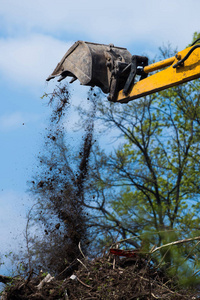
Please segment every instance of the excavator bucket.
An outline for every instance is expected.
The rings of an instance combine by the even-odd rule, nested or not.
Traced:
[[[114,45],[108,45],[92,43],[81,41],[77,41],[66,53],[53,72],[47,79],[47,81],[55,77],[60,76],[58,80],[59,82],[68,76],[72,77],[71,83],[77,79],[78,79],[82,85],[91,86],[97,86],[101,88],[104,93],[108,93],[110,94],[108,98],[111,101],[115,101],[119,90],[123,89],[129,76],[131,68],[132,59],[132,55],[128,52],[126,48],[115,47]]]

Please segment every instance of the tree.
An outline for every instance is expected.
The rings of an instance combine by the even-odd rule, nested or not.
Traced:
[[[59,86],[49,95],[45,95],[49,100],[50,105],[52,105],[52,114],[50,118],[50,124],[47,132],[44,150],[39,157],[40,163],[39,169],[31,182],[30,191],[34,194],[36,199],[35,208],[32,212],[32,217],[33,223],[29,225],[35,233],[33,237],[26,235],[29,268],[31,266],[37,269],[43,268],[61,276],[65,276],[70,273],[77,265],[77,258],[81,256],[80,247],[86,255],[89,233],[87,227],[87,216],[83,205],[84,193],[84,185],[88,175],[88,167],[93,140],[93,123],[94,107],[92,108],[90,120],[85,123],[82,141],[76,147],[76,151],[69,146],[66,142],[66,133],[61,121],[63,117],[67,112],[70,107],[70,97],[69,88],[66,84],[65,86]],[[39,226],[43,228],[43,234],[34,228]]]
[[[60,223],[60,243],[57,242],[58,235],[56,229],[46,230],[52,234],[46,235],[47,240],[51,237],[62,250],[64,232],[70,231],[71,224],[77,224],[76,228],[84,228],[74,244],[78,254],[77,242],[83,237],[83,233],[87,232],[93,248],[93,253],[102,252],[102,248],[123,239],[125,246],[132,245],[136,248],[141,248],[143,252],[149,252],[153,245],[161,246],[177,239],[190,238],[199,235],[199,198],[200,194],[199,179],[200,165],[199,160],[200,156],[199,129],[200,115],[199,79],[191,82],[144,98],[124,105],[110,103],[104,99],[100,91],[91,89],[89,97],[93,108],[88,112],[79,108],[85,128],[87,128],[80,159],[67,147],[63,130],[55,130],[48,135],[48,139],[54,146],[48,155],[41,159],[43,173],[39,172],[39,179],[34,181],[35,191],[39,196],[39,201],[41,212],[41,219],[45,225],[51,227],[50,215],[55,224]],[[192,269],[188,269],[188,265],[198,269],[199,244],[193,242],[171,249],[161,248],[157,260],[177,269],[187,276]],[[114,129],[114,135],[118,134],[118,145],[110,155],[93,143],[93,133],[98,129],[100,122],[105,128],[104,134],[112,136]],[[81,219],[77,218],[79,224],[71,222],[67,213],[73,203],[73,211],[80,213]],[[173,55],[167,47],[160,52],[165,57]],[[61,99],[59,90],[53,94],[53,99],[57,100]],[[57,111],[62,115],[63,110],[58,107]],[[68,102],[62,99],[61,104]],[[86,251],[87,245],[82,242]],[[63,257],[60,264],[63,268]],[[96,109],[98,114],[94,118]],[[185,262],[187,257],[187,267]]]
[[[198,108],[200,100],[198,94],[193,91],[197,88],[198,82],[179,87],[138,102],[133,102],[123,107],[123,110],[116,109],[111,105],[108,109],[103,104],[101,107],[103,121],[108,125],[117,127],[125,139],[125,142],[109,156],[104,156],[104,168],[106,168],[106,172],[101,172],[100,180],[105,183],[109,182],[110,188],[117,187],[119,192],[119,196],[111,201],[114,211],[122,215],[128,214],[128,219],[137,220],[137,224],[144,228],[150,224],[158,231],[165,229],[164,227],[173,228],[178,219],[183,217],[182,213],[179,209],[187,209],[187,207],[182,205],[185,200],[194,200],[194,198],[199,196],[199,190],[198,179],[199,165],[198,161],[199,155],[199,130],[198,126],[199,120],[199,115]],[[186,97],[187,93],[191,95]]]
[[[98,219],[92,219],[91,227],[97,228],[103,243],[113,243],[120,239],[127,239],[126,244],[130,243],[137,247],[142,247],[143,251],[149,251],[154,244],[160,246],[173,240],[199,236],[199,210],[200,188],[199,184],[200,164],[200,131],[199,127],[200,117],[199,79],[186,84],[178,86],[124,105],[109,103],[102,99],[97,103],[98,118],[107,129],[106,134],[110,134],[112,129],[118,130],[121,143],[109,156],[105,151],[95,150],[93,154],[94,165],[90,170],[93,184],[90,193],[95,195],[92,202],[91,197],[85,198],[85,205],[90,209],[97,212]],[[194,265],[199,267],[195,257],[200,252],[197,244],[191,243],[190,245],[186,244],[169,251],[161,249],[160,255],[164,258],[164,262],[171,266],[176,263],[176,269],[180,264],[180,269],[188,275],[182,263],[186,257],[192,260]],[[165,58],[168,52],[164,49]],[[193,246],[195,250],[195,256],[192,251]]]

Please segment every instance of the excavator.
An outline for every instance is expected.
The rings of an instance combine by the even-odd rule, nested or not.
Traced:
[[[125,48],[117,47],[112,44],[106,45],[81,41],[77,41],[66,53],[53,72],[46,80],[48,81],[58,76],[58,81],[64,80],[67,76],[72,77],[70,84],[78,79],[82,85],[90,86],[92,87],[97,86],[106,94],[108,94],[108,100],[114,102],[125,103],[180,84],[196,79],[200,77],[200,39],[197,39],[191,46],[179,52],[174,56],[158,62],[149,65],[147,57],[143,56],[133,55]]]

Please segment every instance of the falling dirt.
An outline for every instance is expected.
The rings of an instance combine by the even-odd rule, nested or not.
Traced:
[[[153,263],[146,258],[127,258],[121,259],[117,256],[105,254],[98,258],[92,260],[86,258],[77,246],[80,238],[80,232],[76,232],[72,225],[76,225],[76,220],[73,221],[76,216],[71,213],[60,210],[59,214],[60,222],[52,225],[53,231],[59,232],[62,220],[69,225],[69,232],[66,232],[64,238],[69,236],[71,231],[73,248],[66,248],[70,251],[76,249],[75,255],[70,263],[54,276],[54,274],[38,273],[33,270],[29,270],[23,277],[5,278],[6,282],[6,287],[0,298],[2,300],[42,300],[47,299],[52,300],[56,299],[71,300],[85,299],[90,300],[95,299],[122,300],[133,299],[138,300],[169,299],[200,299],[191,291],[179,286],[171,279],[166,276],[165,272],[156,268]],[[96,108],[94,104],[92,111],[85,127],[85,135],[83,135],[82,147],[79,150],[80,160],[72,182],[74,190],[72,199],[80,199],[83,197],[84,181],[87,177],[89,165],[89,160],[93,142],[94,118]],[[70,105],[70,94],[67,86],[58,87],[50,96],[49,104],[53,106],[53,112],[50,119],[52,125],[46,138],[52,143],[56,143],[60,133],[60,129],[59,124],[65,114],[67,109]],[[37,189],[53,189],[54,175],[49,175],[43,180],[33,180],[32,183]],[[56,206],[64,193],[65,186],[63,186],[56,198]],[[49,172],[53,173],[54,169],[54,164],[48,168]],[[45,229],[44,234],[49,236],[52,231]],[[44,282],[47,277],[51,279],[49,282]],[[94,99],[97,95],[91,91]],[[58,173],[62,173],[62,169],[58,169]],[[55,106],[54,103],[55,98],[57,102]],[[81,216],[82,218],[82,212],[80,207]],[[43,283],[41,288],[41,281]]]

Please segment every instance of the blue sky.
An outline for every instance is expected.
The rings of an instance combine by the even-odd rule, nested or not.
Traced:
[[[133,54],[141,55],[145,54],[153,58],[158,52],[158,47],[171,42],[172,47],[181,50],[190,42],[195,31],[200,31],[199,18],[200,2],[196,0],[142,0],[138,1],[132,0],[116,1],[102,0],[97,2],[93,0],[78,1],[46,0],[0,0],[0,83],[1,93],[0,98],[1,102],[0,119],[0,160],[1,164],[0,173],[0,255],[18,247],[18,243],[15,237],[23,238],[26,220],[26,214],[32,205],[32,201],[26,191],[27,187],[26,182],[31,179],[37,164],[37,155],[43,145],[43,136],[47,122],[49,110],[40,97],[46,92],[51,92],[56,84],[55,80],[48,84],[44,81],[51,73],[70,46],[77,40],[83,40],[100,43],[112,43],[117,46],[125,47]],[[88,88],[82,87],[76,82],[74,87],[75,91],[74,102],[80,97],[84,104],[84,94]]]

